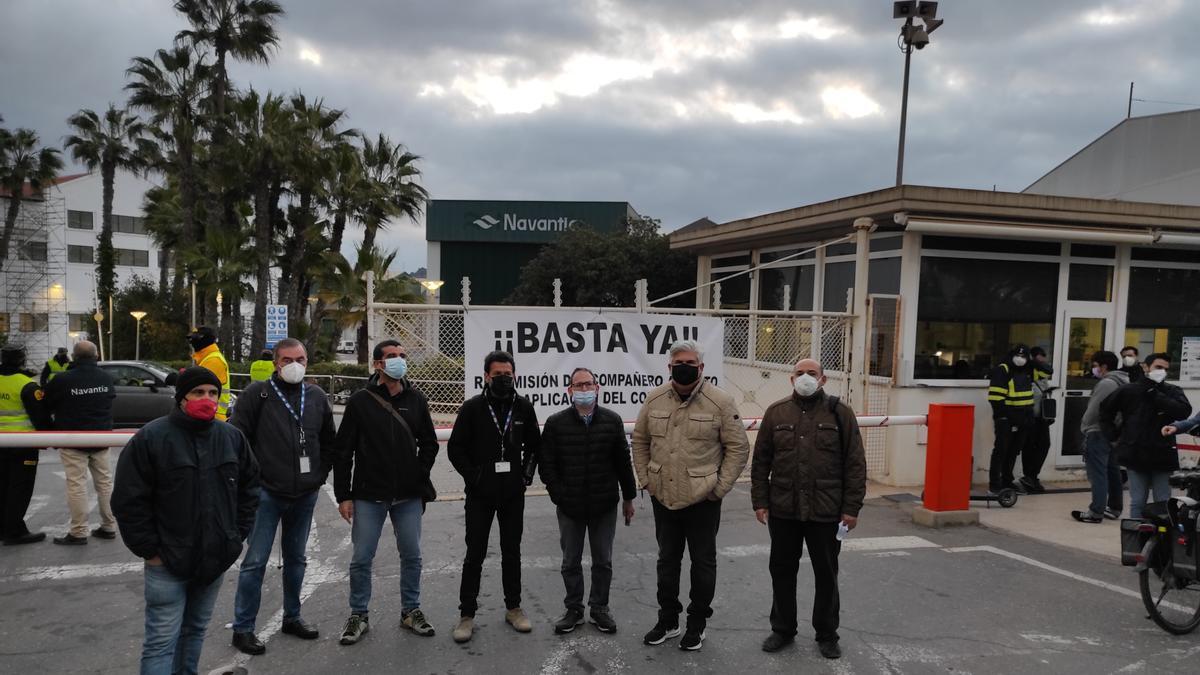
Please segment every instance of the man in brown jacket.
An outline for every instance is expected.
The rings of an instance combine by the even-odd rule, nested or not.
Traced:
[[[685,542],[691,558],[691,588],[686,631],[679,648],[693,651],[701,648],[707,619],[711,616],[716,579],[716,538],[721,516],[721,500],[730,491],[747,463],[749,443],[732,396],[702,378],[704,360],[696,342],[679,340],[669,350],[670,381],[652,390],[640,411],[632,437],[634,466],[640,484],[651,494],[659,554],[657,563],[659,616],[656,626],[644,636],[644,644],[657,645],[680,634],[678,618],[683,608],[679,600],[679,579]]]
[[[840,605],[837,583],[840,525],[848,531],[854,528],[866,493],[866,466],[864,450],[854,411],[822,390],[827,379],[819,362],[806,358],[797,363],[791,378],[794,394],[771,405],[765,413],[755,445],[752,466],[752,503],[758,521],[769,526],[771,545],[769,564],[773,588],[773,603],[770,616],[772,632],[762,644],[763,651],[774,652],[793,642],[797,631],[796,579],[803,546],[807,544],[815,579],[815,593],[812,620],[821,654],[833,660],[841,656],[838,633]]]

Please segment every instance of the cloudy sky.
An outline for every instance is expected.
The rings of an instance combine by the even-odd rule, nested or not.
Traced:
[[[383,131],[423,157],[424,183],[434,198],[628,200],[643,214],[661,218],[668,231],[706,215],[717,222],[890,186],[894,178],[903,58],[895,43],[899,25],[887,0],[343,0],[282,0],[288,14],[280,23],[281,44],[270,66],[238,64],[231,69],[238,86],[283,92],[301,91],[348,111],[351,125],[372,134]],[[1200,5],[1182,0],[991,0],[943,0],[938,13],[946,22],[913,58],[906,183],[1018,191],[1125,117],[1129,81],[1136,81],[1135,98],[1198,103]],[[167,0],[3,0],[5,24],[0,41],[0,111],[9,126],[29,126],[56,144],[66,132],[65,118],[80,107],[100,108],[121,98],[129,59],[167,45],[183,24]],[[407,222],[394,224],[382,242],[400,249],[399,263],[409,271],[425,263],[423,226]],[[1170,112],[1186,106],[1134,101],[1134,115]]]

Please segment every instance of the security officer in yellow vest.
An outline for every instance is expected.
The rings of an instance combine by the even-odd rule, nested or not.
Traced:
[[[38,449],[18,448],[0,448],[0,538],[5,546],[41,542],[47,537],[44,532],[31,533],[23,521],[33,493],[38,463]],[[33,372],[23,371],[26,355],[23,345],[10,343],[0,347],[0,431],[31,431],[50,428],[50,421],[43,411],[41,390],[32,377]]]
[[[212,328],[207,326],[201,326],[189,335],[188,340],[193,350],[192,358],[194,363],[209,370],[215,374],[221,385],[216,419],[223,421],[227,419],[230,401],[229,384],[229,367],[228,362],[216,344],[216,335]]]
[[[1033,422],[1024,448],[1020,450],[1023,475],[1017,482],[1024,492],[1032,494],[1044,493],[1045,489],[1038,477],[1048,455],[1051,442],[1050,426],[1055,422],[1056,405],[1049,395],[1055,388],[1049,379],[1055,374],[1045,349],[1040,346],[1035,346],[1030,349],[1030,365],[1032,372],[1034,399],[1033,412]]]
[[[249,373],[251,382],[257,382],[269,380],[275,369],[273,358],[273,351],[268,349],[262,352],[259,359],[251,363]]]
[[[1026,446],[1033,426],[1033,375],[1028,347],[1019,344],[1013,347],[1004,362],[993,368],[989,376],[988,401],[991,407],[995,430],[995,443],[990,460],[989,473],[989,492],[997,493],[1004,489],[1021,490],[1014,480],[1013,470],[1018,452]]]
[[[46,361],[40,376],[40,384],[43,387],[58,374],[66,371],[70,363],[66,347],[59,347],[54,357]]]

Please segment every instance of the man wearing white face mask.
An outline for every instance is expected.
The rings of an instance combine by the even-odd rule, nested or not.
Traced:
[[[259,501],[255,521],[240,568],[234,612],[232,645],[246,654],[264,654],[266,646],[254,633],[264,575],[278,528],[282,525],[281,548],[283,559],[283,633],[310,640],[318,638],[318,630],[300,619],[300,593],[306,569],[305,552],[318,493],[333,465],[336,430],[332,411],[324,391],[315,385],[303,382],[307,364],[306,349],[298,339],[286,338],[276,343],[273,352],[274,372],[268,380],[251,383],[240,396],[230,422],[244,433],[261,468]]]
[[[1180,467],[1174,435],[1162,435],[1163,428],[1190,415],[1191,407],[1183,391],[1179,387],[1165,382],[1170,364],[1170,356],[1164,353],[1149,354],[1145,360],[1146,376],[1121,387],[1101,404],[1100,413],[1101,430],[1107,439],[1114,444],[1120,462],[1127,470],[1130,494],[1130,518],[1140,519],[1151,489],[1156,502],[1164,501],[1170,497],[1169,475]]]
[[[776,652],[794,641],[798,626],[796,589],[797,575],[803,547],[807,546],[815,581],[812,622],[821,655],[832,660],[841,656],[838,633],[840,604],[837,582],[840,526],[847,532],[855,527],[866,493],[866,465],[864,448],[854,412],[849,406],[824,392],[825,377],[820,363],[806,358],[795,365],[791,379],[795,393],[771,405],[765,412],[754,448],[751,472],[751,498],[757,520],[769,527],[771,546],[769,565],[773,588],[773,602],[770,616],[771,632],[762,645],[763,651]]]
[[[1120,369],[1128,375],[1130,382],[1136,381],[1140,379],[1145,375],[1145,371],[1139,361],[1139,350],[1133,346],[1126,346],[1120,350]]]
[[[995,442],[989,465],[989,491],[997,493],[1004,489],[1021,490],[1014,480],[1013,473],[1017,455],[1026,444],[1034,422],[1033,407],[1035,402],[1033,388],[1033,372],[1029,364],[1030,350],[1024,345],[1016,345],[1009,353],[1005,361],[993,369],[989,375],[989,386],[987,399],[991,408],[994,425]]]

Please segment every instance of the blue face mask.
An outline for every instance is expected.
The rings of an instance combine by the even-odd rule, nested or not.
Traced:
[[[578,392],[573,392],[571,398],[574,405],[582,407],[589,407],[595,404],[597,397],[597,391],[576,391]]]
[[[389,377],[395,380],[399,380],[403,379],[407,372],[407,363],[405,359],[401,357],[392,357],[384,360],[384,373]]]

